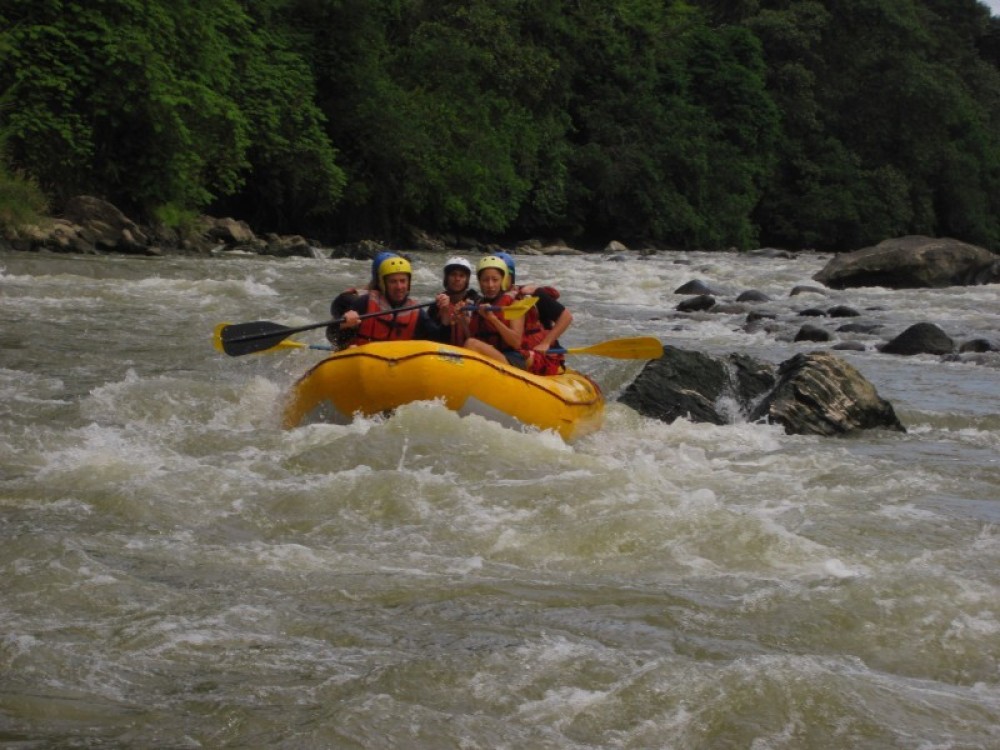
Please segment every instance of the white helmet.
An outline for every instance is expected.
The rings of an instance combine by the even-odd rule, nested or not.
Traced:
[[[470,262],[466,258],[458,256],[453,256],[447,260],[444,266],[444,274],[446,275],[451,270],[457,267],[466,270],[471,277],[473,272],[473,268]]]

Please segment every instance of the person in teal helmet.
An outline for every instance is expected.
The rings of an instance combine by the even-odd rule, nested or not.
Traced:
[[[562,355],[547,355],[549,348],[561,348],[558,338],[572,325],[573,317],[569,310],[559,301],[560,294],[557,289],[550,286],[540,286],[533,284],[518,285],[516,277],[516,264],[513,256],[505,252],[496,252],[495,255],[505,262],[510,273],[511,281],[510,293],[514,296],[515,300],[533,296],[538,298],[535,308],[545,333],[531,346],[531,350],[541,356],[537,358],[531,357],[530,369],[540,374],[553,374],[561,369],[564,361]]]
[[[369,280],[363,291],[351,287],[337,295],[331,303],[330,309],[331,317],[339,320],[343,318],[346,313],[353,308],[360,297],[366,292],[379,289],[379,270],[383,262],[391,258],[399,258],[399,254],[388,250],[380,250],[372,257],[370,276]],[[345,348],[352,343],[355,337],[354,331],[342,327],[339,323],[326,327],[326,337],[336,351]]]

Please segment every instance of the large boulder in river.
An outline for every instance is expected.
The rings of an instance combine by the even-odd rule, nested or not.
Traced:
[[[779,382],[772,392],[763,399],[751,415],[752,419],[766,419],[783,425],[787,434],[814,434],[827,436],[843,434],[864,429],[881,428],[905,432],[890,403],[880,397],[872,384],[847,362],[827,352],[813,352],[808,354],[800,354],[782,363],[778,369]]]
[[[766,419],[781,424],[789,434],[837,435],[861,429],[880,428],[905,431],[890,403],[880,398],[872,385],[854,368],[845,361],[823,351],[798,355],[780,365],[776,379],[774,366],[735,353],[720,359],[702,353],[667,347],[661,359],[650,361],[618,400],[642,414],[670,423],[679,418],[721,425],[741,421]]]
[[[731,423],[738,417],[746,418],[752,403],[774,385],[773,366],[761,363],[742,355],[731,355],[724,361],[702,353],[667,347],[660,359],[650,361],[633,383],[632,382],[618,400],[644,415],[656,418],[669,423],[683,417],[695,422],[705,422],[722,425]]]
[[[955,348],[955,342],[939,327],[932,323],[922,322],[911,326],[879,349],[884,353],[903,355],[912,355],[925,353],[943,355],[952,353]]]
[[[840,289],[851,287],[879,286],[891,288],[932,288],[962,285],[974,285],[1000,282],[1000,257],[983,248],[952,239],[913,235],[886,240],[874,246],[835,256],[813,278],[831,288]]]

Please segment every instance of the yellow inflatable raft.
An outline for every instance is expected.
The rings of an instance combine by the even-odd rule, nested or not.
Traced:
[[[568,441],[598,430],[603,422],[604,399],[599,387],[586,376],[571,370],[556,376],[536,376],[463,348],[427,341],[374,342],[338,352],[320,362],[302,376],[293,387],[284,414],[284,426],[290,428],[317,421],[349,423],[356,413],[369,416],[385,412],[410,402],[439,399],[449,408],[461,414],[477,414],[508,425],[522,424],[555,431]]]

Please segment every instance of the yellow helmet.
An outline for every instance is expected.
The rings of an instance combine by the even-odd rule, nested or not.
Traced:
[[[493,268],[498,270],[502,273],[501,287],[501,291],[505,291],[509,290],[511,283],[510,271],[503,259],[494,255],[482,258],[478,263],[476,269],[477,279],[482,271],[489,268]]]
[[[408,275],[412,278],[412,268],[410,263],[404,258],[397,256],[392,256],[384,260],[379,264],[377,272],[378,285],[381,292],[385,294],[385,277],[392,274],[400,273],[404,273]]]

